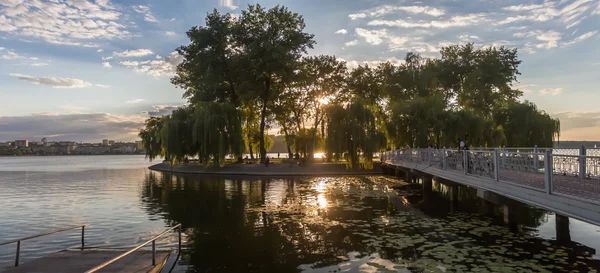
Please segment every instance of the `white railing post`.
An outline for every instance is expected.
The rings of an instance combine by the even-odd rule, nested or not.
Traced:
[[[545,183],[545,190],[547,194],[552,194],[553,188],[552,190],[553,183],[552,185],[553,171],[553,158],[552,153],[549,149],[545,151],[544,161],[544,165]]]
[[[468,160],[467,155],[467,151],[465,150],[463,150],[463,165],[464,173],[466,176],[468,167],[467,158]]]
[[[506,147],[504,147],[502,154],[502,165],[503,167],[506,166],[506,160],[507,154]]]
[[[444,171],[447,167],[447,161],[446,150],[444,147],[442,155],[443,158],[442,161],[442,168]]]
[[[586,148],[582,145],[579,152],[579,171],[582,181],[585,179],[586,175]]]
[[[495,180],[498,181],[499,181],[499,156],[500,154],[497,148],[496,150],[495,148],[494,153],[494,166]]]
[[[534,155],[533,162],[534,160],[533,164],[534,162],[534,168],[535,172],[537,172],[539,171],[538,152],[538,147],[536,144],[534,147],[534,152],[533,150]]]
[[[431,148],[427,148],[427,156],[428,164],[426,165],[431,166],[431,152],[432,152]]]

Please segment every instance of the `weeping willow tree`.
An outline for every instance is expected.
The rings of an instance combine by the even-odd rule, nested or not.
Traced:
[[[162,143],[160,133],[162,126],[162,117],[151,117],[145,121],[145,128],[141,129],[138,135],[141,139],[145,152],[146,157],[151,161],[156,158],[164,157],[164,151],[162,148]]]
[[[332,105],[327,108],[328,114],[328,119],[326,139],[326,145],[328,153],[333,154],[334,160],[339,161],[342,157],[346,160],[347,166],[355,170],[363,168],[372,169],[372,163],[373,153],[377,152],[380,147],[385,147],[386,142],[385,135],[377,130],[376,121],[373,111],[360,102],[356,101],[346,106],[339,105]]]
[[[193,107],[188,106],[175,109],[171,115],[163,117],[162,122],[162,127],[160,131],[160,135],[163,149],[165,153],[165,159],[170,161],[172,165],[176,162],[182,162],[186,157],[195,155],[197,150],[196,143],[193,141],[191,131],[191,125],[192,121],[190,118],[193,114],[195,110]]]
[[[412,147],[426,147],[430,144],[439,143],[444,123],[447,118],[446,104],[442,95],[435,95],[427,97],[420,97],[410,100],[395,103],[390,107],[391,111],[391,116],[390,121],[387,127],[389,135],[391,136],[397,146],[404,146],[404,143],[408,143]]]
[[[232,104],[225,102],[221,103],[205,102],[200,102],[195,105],[194,123],[192,130],[192,139],[198,146],[198,158],[207,165],[220,166],[224,165],[226,155],[233,154],[236,158],[241,157],[244,150],[244,143],[242,134],[241,119],[241,113]]]
[[[496,123],[502,126],[506,136],[506,146],[519,147],[532,147],[536,145],[540,147],[552,147],[555,140],[559,140],[560,134],[560,121],[551,117],[545,112],[538,109],[536,105],[528,101],[522,103],[518,102],[508,104],[506,107],[497,109],[494,113],[494,119]]]

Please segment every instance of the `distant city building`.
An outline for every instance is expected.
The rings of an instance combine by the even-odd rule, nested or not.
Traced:
[[[47,146],[48,142],[47,143],[47,138],[44,137],[43,139],[42,137],[41,141],[43,146]]]
[[[103,139],[102,142],[103,147],[104,146],[108,146],[109,144],[109,140],[107,139]]]
[[[113,140],[109,140],[108,143],[110,145],[112,145],[116,142]]]
[[[11,146],[11,143],[9,142],[0,142],[0,147],[6,147]]]
[[[15,147],[28,147],[29,145],[29,141],[27,140],[15,140]]]

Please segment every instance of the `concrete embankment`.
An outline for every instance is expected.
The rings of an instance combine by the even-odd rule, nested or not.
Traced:
[[[170,163],[160,163],[148,167],[152,170],[167,172],[212,175],[240,175],[263,176],[318,176],[341,175],[370,175],[383,174],[379,164],[374,164],[374,170],[369,170],[355,171],[346,169],[346,165],[338,163],[318,163],[305,166],[291,165],[286,163],[278,164],[271,164],[267,167],[261,164],[228,164],[221,168],[212,167],[206,168],[201,165],[192,163],[188,164],[176,164],[171,168]]]

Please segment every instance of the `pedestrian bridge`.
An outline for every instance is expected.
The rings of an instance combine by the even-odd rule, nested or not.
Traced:
[[[417,149],[388,151],[380,154],[382,166],[406,171],[421,175],[455,182],[464,185],[493,192],[499,195],[593,224],[600,225],[600,149],[578,150],[545,149],[531,148],[497,149],[482,149],[463,151],[444,149],[433,149]]]

